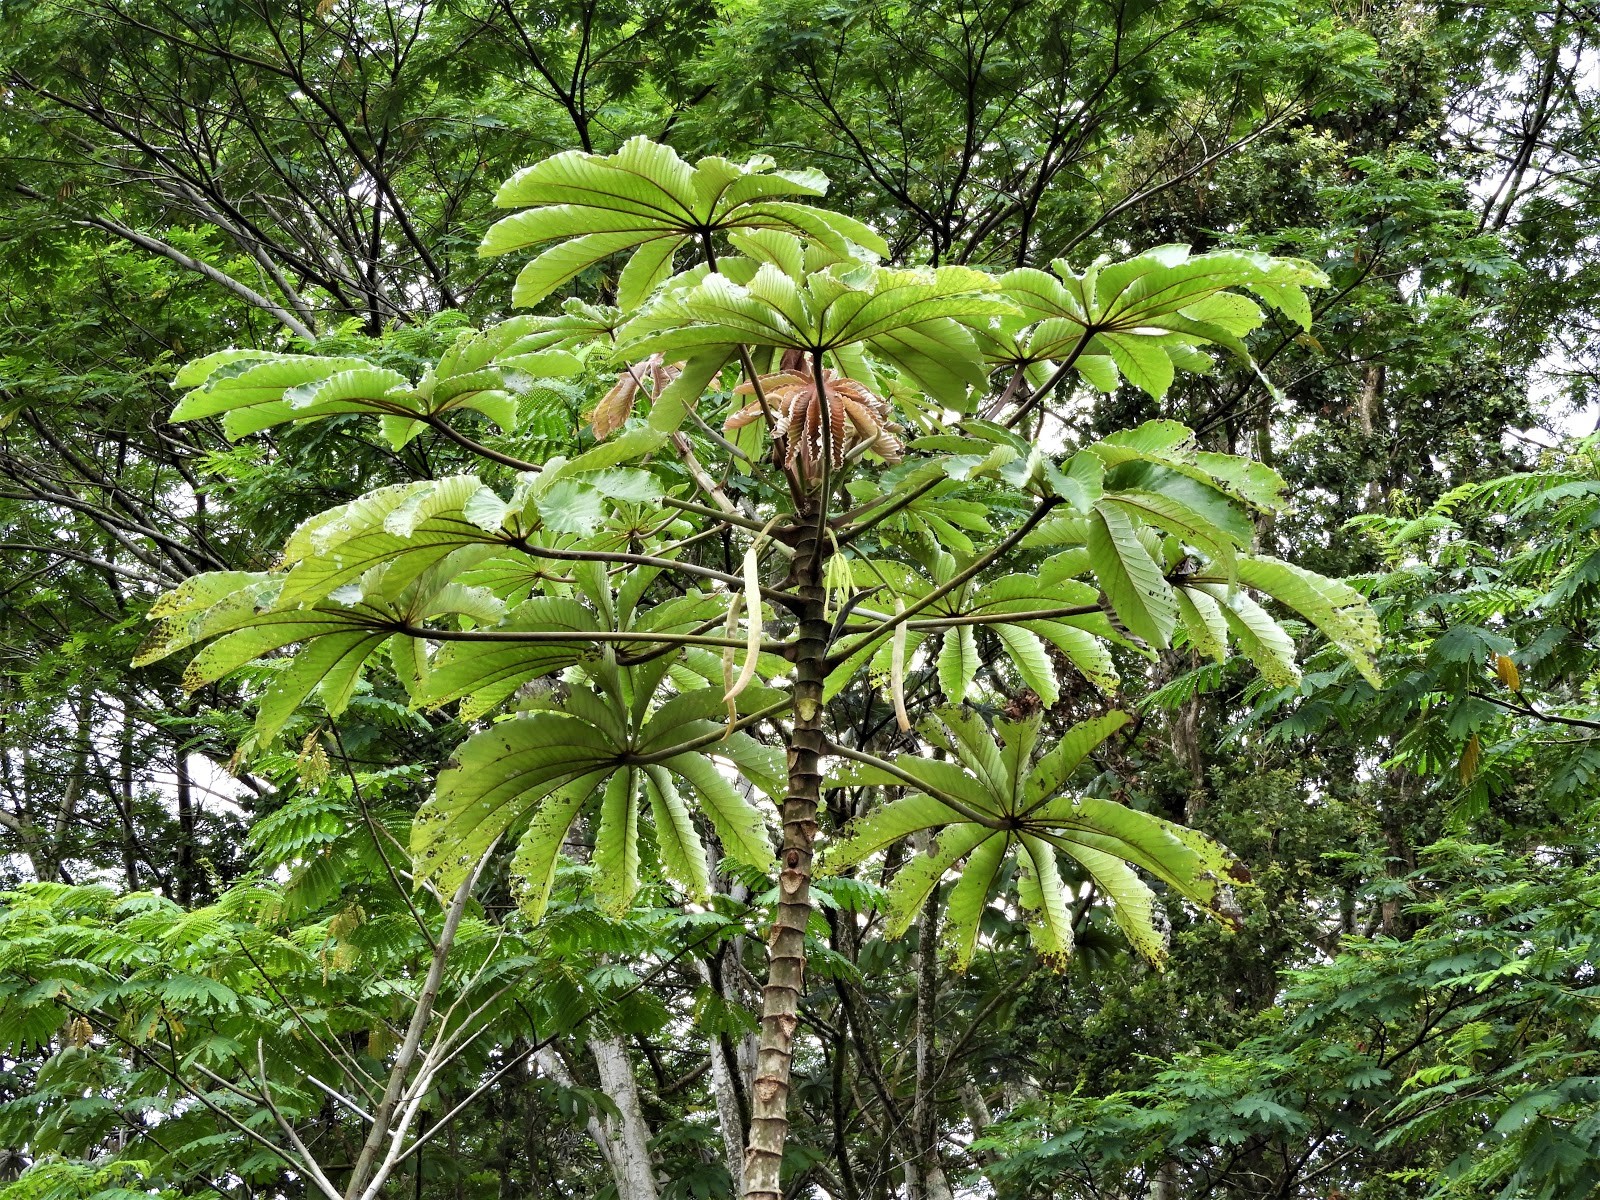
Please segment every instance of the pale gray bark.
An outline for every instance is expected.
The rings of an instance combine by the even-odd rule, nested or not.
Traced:
[[[601,1088],[617,1107],[618,1117],[607,1116],[604,1121],[614,1149],[617,1179],[620,1195],[641,1200],[654,1200],[657,1194],[655,1174],[648,1146],[650,1131],[642,1112],[637,1083],[626,1043],[619,1035],[590,1038],[589,1050],[597,1066]]]
[[[624,1039],[613,1034],[590,1038],[587,1048],[596,1065],[600,1088],[618,1109],[616,1117],[591,1110],[585,1127],[605,1161],[620,1196],[635,1200],[657,1200],[658,1186],[648,1147],[650,1132],[641,1110],[636,1079]],[[541,1071],[569,1088],[577,1085],[572,1070],[553,1045],[539,1049],[535,1058]]]
[[[962,1080],[958,1088],[958,1095],[972,1131],[973,1139],[981,1138],[989,1125],[993,1123],[993,1116],[989,1106],[976,1082],[969,1077]],[[973,1152],[978,1161],[985,1164],[995,1161],[996,1156],[991,1152]]]
[[[718,1113],[719,1127],[724,1147],[725,1163],[733,1181],[736,1195],[743,1190],[742,1174],[744,1145],[743,1122],[735,1086],[734,1073],[743,1069],[737,1059],[731,1062],[724,1050],[723,1039],[713,1037],[710,1041],[710,1053],[712,1090]],[[697,961],[702,981],[709,987],[714,986],[709,966],[703,961]]]
[[[940,1159],[935,1089],[940,1066],[935,1047],[938,985],[937,943],[938,921],[936,891],[924,908],[918,928],[918,950],[913,963],[917,978],[915,1043],[915,1074],[912,1125],[913,1154],[907,1166],[908,1190],[914,1200],[953,1200],[953,1194]],[[924,847],[928,839],[925,834],[921,841]]]

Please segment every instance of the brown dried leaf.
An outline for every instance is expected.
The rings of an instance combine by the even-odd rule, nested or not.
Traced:
[[[630,414],[640,386],[640,380],[631,368],[618,374],[616,383],[596,405],[587,418],[596,437],[603,440],[622,427]]]

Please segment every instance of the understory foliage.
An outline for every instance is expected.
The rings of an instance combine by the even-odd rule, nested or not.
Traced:
[[[1086,1191],[1125,1188],[1166,1173],[1197,1193],[1310,1145],[1317,1147],[1302,1176],[1309,1184],[1379,1170],[1392,1195],[1423,1187],[1438,1197],[1559,1197],[1588,1195],[1599,1181],[1600,1089],[1592,1034],[1574,1039],[1569,1030],[1593,1028],[1600,1012],[1591,979],[1597,944],[1597,897],[1592,874],[1511,857],[1493,846],[1449,841],[1434,845],[1422,871],[1406,881],[1424,891],[1409,911],[1429,923],[1408,940],[1379,937],[1354,943],[1328,965],[1291,974],[1273,1025],[1223,1052],[1194,1051],[1171,1062],[1147,1087],[1095,1098],[1068,1098],[1022,1111],[991,1133],[989,1149],[1006,1152],[992,1174],[1003,1196],[1055,1195],[1064,1178]],[[1453,1153],[1461,1128],[1478,1144],[1472,1154]]]
[[[0,301],[10,331],[0,369],[0,1200],[132,1200],[137,1196],[875,1200],[1576,1198],[1600,1193],[1594,948],[1596,456],[1589,415],[1598,291],[1594,15],[1566,7],[944,0],[399,5],[379,0],[188,6],[157,0],[0,7]]]

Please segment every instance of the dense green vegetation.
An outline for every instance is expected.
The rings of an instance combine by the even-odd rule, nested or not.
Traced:
[[[1578,1198],[1600,1192],[1600,902],[1593,863],[1600,812],[1600,443],[1592,437],[1600,207],[1594,12],[1562,3],[1285,5],[1268,0],[392,4],[38,0],[0,6],[0,299],[0,1057],[0,1200],[160,1196],[828,1198]]]

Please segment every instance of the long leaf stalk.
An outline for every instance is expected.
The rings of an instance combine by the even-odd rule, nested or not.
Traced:
[[[860,643],[834,653],[829,661],[840,661],[862,645],[890,632],[936,602],[964,585],[989,566],[1010,552],[1061,500],[1050,497],[1043,500],[1023,523],[989,552],[979,557],[945,583],[935,588],[900,612],[888,617],[877,625],[863,632]]]
[[[566,561],[593,561],[640,566],[651,566],[714,580],[735,588],[742,588],[744,581],[740,576],[696,564],[655,556],[623,552],[571,550],[535,546],[525,538],[516,538],[509,543],[533,557],[540,557]],[[802,605],[799,597],[788,591],[762,587],[762,598],[797,612]]]
[[[746,640],[705,634],[607,630],[591,631],[484,629],[455,630],[405,624],[396,627],[395,631],[411,637],[437,641],[579,645],[590,643],[650,644],[669,646],[746,647]],[[787,642],[762,642],[762,653],[782,653],[789,647]],[[619,665],[629,665],[620,656]]]
[[[863,608],[856,610],[875,621],[891,623],[898,627],[931,632],[937,632],[950,628],[971,625],[1014,624],[1032,621],[1053,620],[1091,615],[1105,611],[1099,604],[1083,604],[1039,609],[981,612],[898,622],[891,616]],[[878,637],[879,626],[848,626],[837,633],[852,636],[869,632]]]
[[[1051,375],[1021,403],[1004,423],[1006,428],[1014,428],[1035,405],[1042,404],[1045,398],[1068,378],[1079,357],[1084,353],[1090,342],[1094,332],[1092,328],[1086,327],[1081,337],[1072,350]]]
[[[907,786],[927,794],[967,819],[988,828],[1002,829],[1007,827],[999,818],[974,808],[958,797],[904,770],[891,761],[858,749],[831,741],[827,743],[827,753],[872,767],[897,779]]]

